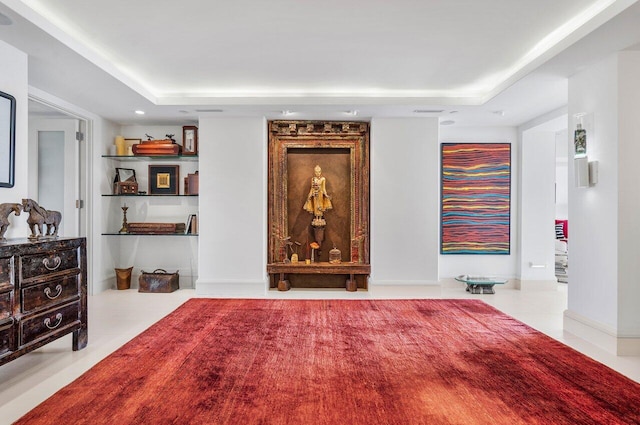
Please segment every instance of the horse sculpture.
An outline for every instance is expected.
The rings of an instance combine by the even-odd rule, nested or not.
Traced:
[[[0,240],[5,239],[4,235],[10,224],[8,218],[12,211],[17,216],[19,216],[22,210],[22,205],[18,203],[2,203],[0,206]]]
[[[33,199],[23,199],[22,202],[23,210],[29,213],[29,217],[27,219],[27,224],[29,225],[31,232],[29,239],[34,239],[38,237],[36,234],[36,228],[41,236],[47,236],[58,237],[59,224],[60,224],[62,217],[60,212],[47,210],[40,206]],[[46,231],[43,233],[43,225],[47,226]]]

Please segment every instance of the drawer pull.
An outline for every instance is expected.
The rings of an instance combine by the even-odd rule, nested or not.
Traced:
[[[56,318],[56,322],[52,327],[50,318],[45,318],[44,321],[45,326],[49,329],[52,330],[56,329],[62,322],[63,317],[61,313],[57,313],[55,317]]]
[[[53,300],[60,296],[62,292],[62,285],[59,284],[55,286],[56,292],[52,297],[51,292],[51,288],[47,287],[44,290],[44,294],[51,300]]]
[[[61,264],[61,257],[57,256],[53,258],[53,266],[49,266],[49,258],[47,258],[43,259],[43,263],[46,269],[50,271],[53,271],[57,269]]]

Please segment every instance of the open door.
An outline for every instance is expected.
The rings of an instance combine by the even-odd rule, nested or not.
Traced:
[[[82,184],[82,170],[85,166],[82,160],[82,126],[87,125],[84,121],[47,107],[47,106],[30,100],[29,118],[30,147],[35,150],[30,156],[30,170],[38,170],[31,174],[29,185],[29,197],[33,199],[44,208],[62,212],[59,236],[74,237],[86,236],[86,215],[83,210],[81,188],[87,186]]]

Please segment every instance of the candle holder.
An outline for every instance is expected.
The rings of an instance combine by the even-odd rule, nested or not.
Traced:
[[[121,207],[123,211],[123,219],[122,226],[119,232],[120,233],[128,233],[128,227],[127,218],[126,216],[128,208],[125,203],[125,205],[122,207]]]
[[[311,250],[311,263],[314,263],[315,261],[315,251],[320,248],[320,247],[319,243],[315,242],[313,242],[310,244]]]

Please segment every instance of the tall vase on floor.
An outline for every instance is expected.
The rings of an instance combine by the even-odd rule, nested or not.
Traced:
[[[123,290],[130,289],[132,271],[133,267],[128,268],[115,268],[116,276],[117,290]]]

